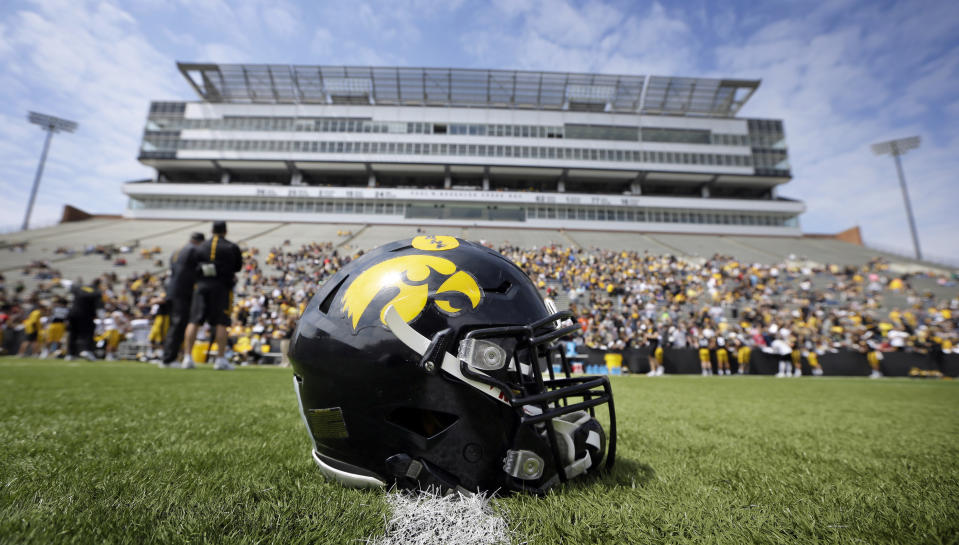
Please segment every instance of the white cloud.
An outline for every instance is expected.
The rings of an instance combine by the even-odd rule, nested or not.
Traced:
[[[495,3],[462,38],[463,48],[474,56],[482,66],[563,71],[592,71],[641,74],[672,74],[685,68],[692,60],[692,46],[695,40],[690,28],[684,21],[671,15],[658,1],[640,13],[631,13],[597,1],[577,4],[561,0],[534,0],[523,4]]]
[[[96,211],[118,212],[125,203],[119,185],[127,179],[149,176],[149,170],[136,162],[137,145],[150,98],[173,97],[182,92],[172,84],[173,63],[148,43],[133,16],[111,2],[90,3],[49,0],[12,14],[2,40],[10,46],[0,50],[0,63],[4,66],[0,81],[15,80],[19,88],[12,93],[5,92],[0,131],[4,145],[0,147],[0,192],[3,217],[20,217],[24,210],[43,140],[43,132],[25,121],[26,110],[35,110],[75,120],[80,124],[76,133],[55,135],[33,217],[40,224],[58,220],[62,205],[68,203]]]
[[[327,28],[318,28],[314,33],[310,46],[310,51],[312,55],[320,58],[324,58],[329,55],[334,45],[334,36]]]
[[[203,62],[224,63],[240,63],[249,62],[250,54],[246,51],[229,44],[221,43],[207,43],[198,47],[199,57]]]
[[[264,8],[262,14],[264,23],[271,32],[277,36],[295,37],[302,31],[296,15],[291,9],[277,5]]]

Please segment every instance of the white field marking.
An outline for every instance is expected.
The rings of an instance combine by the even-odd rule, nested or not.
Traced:
[[[489,499],[480,494],[472,495],[451,494],[443,496],[430,492],[393,492],[387,494],[386,499],[392,511],[383,536],[369,542],[373,545],[423,545],[446,544],[469,545],[510,545],[511,533],[505,520],[494,512],[489,505]]]

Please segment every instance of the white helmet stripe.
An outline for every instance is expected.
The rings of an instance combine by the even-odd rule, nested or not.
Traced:
[[[384,316],[386,325],[395,336],[408,347],[419,355],[424,355],[429,346],[430,342],[426,337],[420,334],[407,324],[392,305],[385,309]],[[448,352],[444,352],[441,369],[450,375],[472,386],[478,390],[508,405],[505,395],[497,388],[469,378],[462,374],[459,360]]]

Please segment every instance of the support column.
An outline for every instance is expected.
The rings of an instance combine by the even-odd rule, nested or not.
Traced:
[[[770,199],[774,201],[777,197],[777,192],[778,186],[773,185],[770,189],[769,191]]]
[[[224,171],[221,173],[220,182],[222,184],[226,184],[230,183],[230,175],[229,171]]]
[[[639,178],[632,180],[630,185],[630,189],[632,194],[637,196],[642,195],[642,191],[641,182]]]
[[[302,172],[298,171],[299,170],[294,170],[291,175],[290,185],[295,186],[299,186],[303,185],[303,180]]]
[[[451,180],[451,173],[450,166],[446,165],[444,169],[444,189],[449,189],[452,187]]]
[[[557,183],[557,191],[561,193],[565,192],[566,190],[565,184],[568,177],[568,169],[563,169],[559,179]]]
[[[374,172],[370,164],[366,165],[368,177],[368,187],[372,188],[376,186],[376,177]]]
[[[704,198],[708,198],[710,197],[710,193],[709,186],[704,184],[701,188],[701,196]]]
[[[484,167],[482,187],[482,191],[489,191],[490,187],[490,180],[489,167]]]

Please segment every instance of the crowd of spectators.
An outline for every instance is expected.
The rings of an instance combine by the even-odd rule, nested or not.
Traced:
[[[575,343],[607,351],[646,347],[727,349],[735,356],[742,347],[771,351],[786,347],[805,356],[843,349],[864,351],[878,358],[883,351],[906,350],[934,353],[959,352],[959,297],[939,298],[912,286],[915,275],[893,273],[885,261],[877,259],[861,266],[814,265],[799,261],[770,265],[740,262],[733,257],[718,255],[705,259],[602,249],[587,249],[553,245],[527,249],[507,244],[494,248],[513,260],[547,296],[569,306],[582,326]],[[279,352],[279,342],[291,336],[298,316],[319,285],[356,256],[325,241],[296,246],[287,241],[265,251],[250,247],[243,251],[243,264],[235,290],[230,341],[235,360],[259,361],[264,353]],[[140,264],[155,270],[121,277],[113,270],[99,277],[104,303],[97,339],[108,343],[110,327],[122,339],[138,323],[153,323],[161,312],[167,271],[160,267],[159,248],[140,251]],[[41,331],[57,301],[71,283],[47,263],[39,262],[23,269],[41,280],[33,291],[9,286],[0,275],[0,317],[7,335],[28,326],[32,315]],[[102,253],[107,260],[136,250],[105,245],[85,248],[83,253]],[[955,276],[931,277],[940,285],[955,286]],[[152,346],[143,357],[153,357],[160,343],[151,336]],[[41,341],[40,350],[56,350]]]
[[[906,350],[937,354],[959,351],[959,297],[937,298],[932,292],[915,289],[910,283],[917,275],[892,273],[887,261],[877,258],[862,266],[815,265],[798,261],[770,265],[743,263],[730,256],[715,255],[703,261],[635,252],[550,246],[529,250],[506,245],[498,249],[518,264],[542,289],[559,298],[564,295],[582,325],[579,342],[594,349],[617,350],[647,346],[711,349],[747,347],[771,352],[778,350],[777,339],[801,356],[850,349],[870,354],[870,364],[885,351]],[[932,278],[940,286],[956,286],[956,275]],[[904,303],[902,307],[888,304],[889,299]]]

